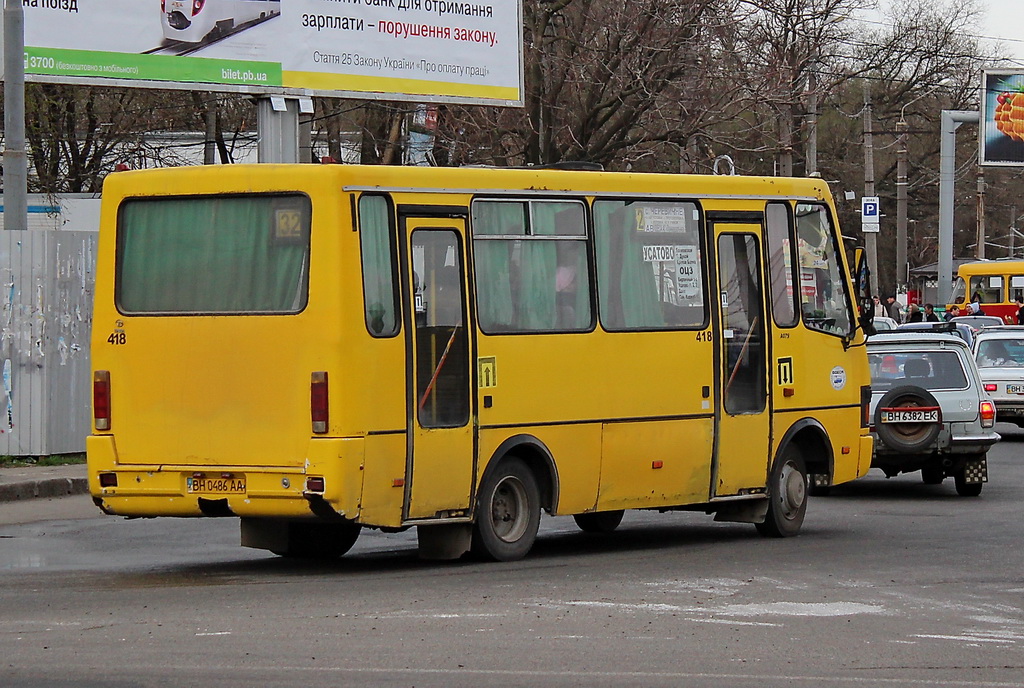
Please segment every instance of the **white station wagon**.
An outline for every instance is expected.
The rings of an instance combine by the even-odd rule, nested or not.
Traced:
[[[871,337],[867,345],[872,380],[871,421],[876,444],[871,466],[881,469],[888,477],[920,470],[925,484],[939,484],[947,477],[954,477],[957,494],[977,497],[988,478],[987,449],[1001,438],[994,430],[995,404],[984,389],[970,349],[960,337],[951,334],[900,330]]]

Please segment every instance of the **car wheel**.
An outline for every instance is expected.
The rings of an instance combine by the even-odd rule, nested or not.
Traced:
[[[612,533],[620,524],[624,514],[623,510],[588,513],[574,515],[574,519],[579,528],[585,532],[592,533]]]
[[[975,497],[981,494],[984,483],[978,482],[969,483],[966,481],[965,470],[960,470],[954,475],[955,488],[958,495],[968,497]]]
[[[941,430],[941,423],[881,423],[882,408],[905,408],[909,409],[940,406],[934,396],[923,388],[911,385],[901,385],[893,388],[882,397],[875,410],[874,419],[875,430],[879,440],[894,452],[905,454],[919,453],[931,447],[936,440]]]
[[[472,541],[472,551],[475,556],[496,561],[511,561],[523,558],[531,548],[538,532],[540,519],[540,492],[535,478],[527,466],[519,458],[509,458],[502,461],[484,480],[478,495],[476,515]]]
[[[940,466],[926,466],[921,469],[922,482],[927,485],[935,485],[940,484],[943,482],[945,475],[943,468]]]
[[[805,515],[808,495],[806,471],[800,450],[796,445],[790,443],[776,461],[769,478],[768,491],[768,511],[764,522],[755,525],[761,535],[768,537],[791,537],[799,532]]]

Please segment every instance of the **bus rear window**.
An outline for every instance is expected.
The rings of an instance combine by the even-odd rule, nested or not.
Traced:
[[[127,314],[283,314],[299,312],[305,307],[308,293],[309,238],[311,209],[309,198],[301,194],[285,195],[245,195],[132,199],[122,203],[119,216],[116,295],[118,311]]]

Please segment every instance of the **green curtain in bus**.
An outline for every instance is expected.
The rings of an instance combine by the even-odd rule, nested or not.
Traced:
[[[399,328],[395,302],[394,264],[391,240],[391,227],[387,200],[381,196],[363,196],[359,203],[359,222],[363,286],[364,292],[366,325],[371,334],[378,336],[389,336],[397,333]]]
[[[477,239],[474,243],[474,254],[480,325],[484,331],[500,332],[518,329],[515,320],[515,311],[512,293],[511,265],[514,242],[495,239]],[[525,236],[524,210],[521,203],[482,202],[473,205],[473,231],[476,236],[497,235]]]
[[[636,217],[632,209],[622,202],[604,202],[594,203],[595,232],[598,257],[599,293],[603,322],[613,329],[665,328],[665,321],[655,275],[650,265],[643,260],[643,237],[636,230]]]
[[[195,313],[296,312],[304,308],[306,296],[306,268],[309,240],[309,202],[305,197],[238,196],[127,201],[122,208],[119,224],[118,304],[125,312],[191,312]]]

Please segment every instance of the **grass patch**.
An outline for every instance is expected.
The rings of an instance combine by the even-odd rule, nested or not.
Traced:
[[[61,454],[45,456],[0,456],[0,468],[13,467],[44,466],[57,466],[83,464],[86,462],[86,453],[73,453],[71,454]]]

